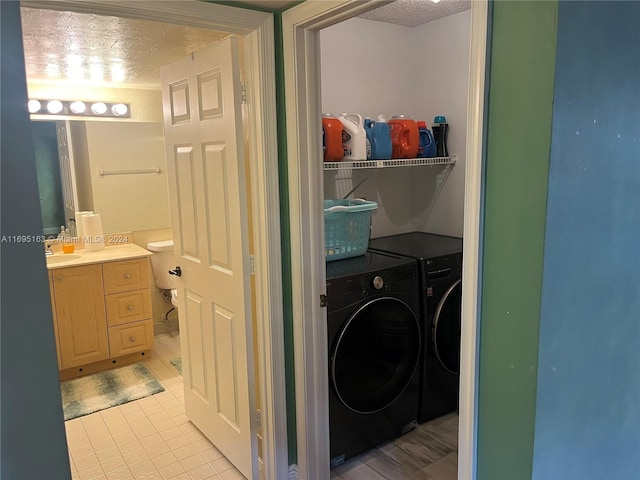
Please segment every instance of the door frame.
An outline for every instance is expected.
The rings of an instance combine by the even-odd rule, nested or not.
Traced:
[[[88,1],[68,0],[49,1],[45,0],[22,0],[21,7],[37,8],[150,20],[216,30],[244,36],[249,122],[250,177],[254,255],[257,330],[259,370],[258,375],[261,403],[263,478],[288,478],[288,453],[287,448],[284,345],[282,292],[282,269],[280,233],[278,163],[276,122],[274,14],[193,0],[182,0],[178,2],[124,2],[117,0]],[[257,416],[251,420],[253,434],[257,434]]]
[[[381,6],[385,1],[336,0],[331,2],[305,2],[285,11],[282,16],[286,100],[289,206],[291,234],[292,282],[292,294],[294,319],[295,371],[298,470],[300,478],[329,478],[329,464],[328,359],[326,309],[321,306],[320,296],[326,293],[325,283],[323,187],[321,135],[320,62],[319,30]],[[475,478],[476,464],[478,325],[479,318],[483,176],[483,153],[485,82],[485,70],[487,53],[488,0],[472,1],[471,19],[470,64],[467,130],[467,156],[465,178],[463,270],[458,479]]]

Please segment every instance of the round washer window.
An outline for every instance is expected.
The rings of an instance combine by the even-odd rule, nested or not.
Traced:
[[[461,325],[461,282],[459,279],[451,286],[443,296],[436,310],[433,325],[433,345],[435,354],[442,367],[451,373],[459,374],[460,366],[460,347]]]
[[[418,364],[420,349],[420,329],[415,314],[405,303],[395,298],[385,297],[370,301],[353,314],[346,322],[338,335],[331,357],[331,380],[336,393],[346,407],[359,413],[373,413],[381,410],[394,402],[402,393],[410,381]]]

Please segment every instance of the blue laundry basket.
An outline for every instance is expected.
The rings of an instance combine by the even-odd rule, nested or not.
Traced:
[[[371,215],[378,207],[376,202],[359,199],[348,200],[343,199],[339,200],[324,200],[325,232],[325,255],[326,261],[331,261],[363,255],[368,248],[371,225]]]

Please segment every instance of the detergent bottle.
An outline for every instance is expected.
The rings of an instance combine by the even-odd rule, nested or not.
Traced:
[[[433,130],[434,138],[436,143],[437,151],[436,153],[437,157],[448,157],[449,155],[447,145],[447,141],[449,126],[445,116],[440,115],[435,117],[433,126]]]
[[[389,123],[391,129],[392,151],[393,158],[416,158],[419,147],[419,142],[418,127],[415,121],[403,115],[393,116]]]
[[[366,142],[366,134],[363,119],[361,115],[356,113],[342,113],[339,118],[343,125],[342,142],[344,152],[343,161],[362,161],[367,159]]]
[[[431,131],[427,127],[425,121],[419,121],[417,122],[419,133],[419,145],[418,158],[428,158],[436,156],[436,145],[435,140]]]
[[[342,123],[337,117],[332,114],[328,113],[322,115],[323,135],[323,156],[324,162],[336,162],[342,160],[344,153],[342,143],[343,128]]]
[[[389,125],[384,120],[382,114],[377,122],[370,119],[365,119],[365,129],[367,140],[367,159],[371,160],[390,159],[392,154],[392,147],[390,129]]]

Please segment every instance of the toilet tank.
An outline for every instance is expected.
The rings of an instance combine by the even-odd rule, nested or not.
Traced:
[[[147,243],[146,248],[154,254],[151,257],[151,264],[156,287],[162,289],[171,289],[176,288],[175,281],[175,276],[169,274],[168,271],[175,269],[176,265],[173,250],[174,243],[173,240],[166,240]]]

